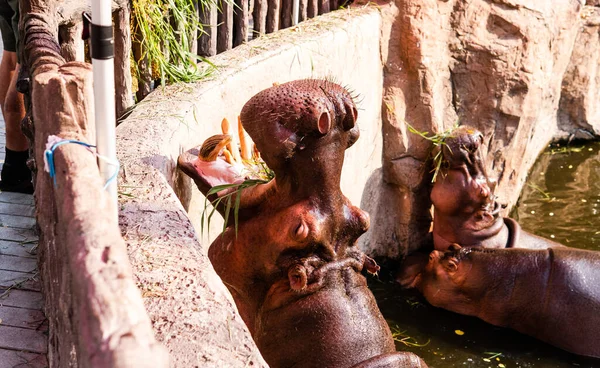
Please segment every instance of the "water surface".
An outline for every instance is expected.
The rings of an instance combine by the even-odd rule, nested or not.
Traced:
[[[463,316],[430,306],[420,295],[402,290],[396,285],[371,279],[369,284],[375,295],[382,312],[393,330],[401,334],[398,339],[404,338],[410,346],[398,341],[397,350],[411,351],[422,357],[431,368],[464,367],[488,368],[529,367],[557,368],[578,367],[588,368],[600,367],[600,362],[579,357],[508,329],[495,327],[475,318]],[[600,141],[577,146],[563,147],[551,147],[540,156],[533,169],[517,206],[510,216],[517,220],[525,230],[554,240],[569,246],[600,251]]]
[[[551,147],[542,154],[536,163],[523,190],[518,204],[510,215],[519,222],[524,229],[535,234],[552,239],[568,246],[600,251],[600,141],[583,145],[567,147]]]

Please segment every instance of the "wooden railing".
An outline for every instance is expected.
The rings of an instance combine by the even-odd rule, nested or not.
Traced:
[[[21,72],[18,87],[26,96],[27,116],[22,127],[30,142],[36,168],[35,183],[36,216],[40,231],[38,258],[45,303],[45,312],[49,322],[49,362],[51,367],[140,367],[165,368],[169,365],[168,351],[157,342],[139,290],[134,280],[125,242],[122,237],[115,214],[117,210],[105,191],[94,154],[80,144],[66,144],[54,150],[54,165],[57,175],[52,179],[45,170],[46,143],[56,138],[91,143],[95,141],[91,65],[81,62],[65,62],[65,48],[56,43],[58,2],[54,0],[20,0],[21,16],[20,28],[23,42]],[[74,43],[64,45],[70,55]]]
[[[200,23],[204,25],[204,32],[200,36],[198,42],[198,56],[212,56],[230,49],[261,35],[274,32],[281,29],[288,28],[295,24],[294,13],[294,0],[235,0],[235,3],[221,1],[219,6],[213,5],[205,9],[199,9],[199,15]],[[297,22],[300,22],[337,9],[342,5],[338,0],[298,0]]]
[[[235,0],[227,1],[222,0],[208,7],[198,6],[198,19],[203,28],[195,33],[197,41],[191,46],[191,51],[202,57],[213,56],[268,33],[290,27],[295,23],[294,1],[298,1],[297,21],[301,22],[336,9],[348,3],[343,0]],[[144,47],[141,36],[130,32],[137,29],[134,17],[131,12],[131,3],[126,0],[113,0],[113,13],[115,48],[116,116],[120,117],[134,104],[133,91],[137,89],[136,100],[141,101],[152,89],[155,83],[152,76],[152,66],[145,56]],[[59,28],[62,55],[66,61],[80,61],[89,60],[82,37],[83,29],[82,13],[89,10],[89,2],[81,0],[58,0],[58,11],[54,20]],[[137,88],[133,88],[130,60],[131,53],[136,64],[137,74]]]

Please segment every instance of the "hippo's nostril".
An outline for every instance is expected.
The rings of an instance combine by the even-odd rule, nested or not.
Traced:
[[[323,112],[320,116],[318,122],[318,129],[321,134],[324,135],[328,133],[330,129],[331,125],[331,119],[328,112]]]
[[[346,103],[345,108],[346,110],[346,114],[343,121],[343,127],[345,131],[347,131],[351,129],[356,125],[357,117],[358,113],[356,107],[350,104]]]

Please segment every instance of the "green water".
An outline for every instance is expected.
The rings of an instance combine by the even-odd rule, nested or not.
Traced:
[[[463,316],[430,306],[424,299],[415,293],[404,291],[394,284],[386,283],[371,279],[369,283],[376,297],[381,310],[393,330],[403,332],[403,336],[409,336],[408,341],[426,346],[407,346],[401,342],[397,342],[397,350],[413,352],[422,357],[431,368],[459,367],[495,368],[524,367],[562,368],[571,367],[600,367],[600,361],[581,358],[508,329],[491,326],[475,318]],[[568,148],[551,148],[541,155],[531,173],[518,205],[511,215],[528,231],[554,240],[569,246],[596,250],[600,250],[600,142]]]
[[[521,225],[526,230],[554,240],[568,246],[600,251],[600,141],[580,146],[551,148],[541,155],[529,176],[528,181],[522,192],[518,205],[511,214]]]

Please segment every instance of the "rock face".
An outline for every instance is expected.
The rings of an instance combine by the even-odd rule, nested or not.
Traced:
[[[500,202],[508,205],[508,210],[516,201],[528,171],[538,155],[557,132],[557,113],[562,82],[577,34],[582,4],[574,0],[450,0],[446,1],[424,0],[397,0],[381,10],[384,21],[382,29],[382,58],[385,62],[383,114],[383,180],[378,183],[389,194],[384,200],[402,211],[402,219],[371,235],[370,244],[378,244],[369,255],[398,258],[421,245],[429,229],[431,217],[428,197],[431,179],[431,163],[428,159],[432,146],[430,142],[408,131],[407,123],[423,132],[441,132],[458,123],[475,127],[484,134],[484,151],[490,164],[488,172],[498,177],[499,185],[496,191]],[[385,210],[375,207],[372,219],[386,216],[376,213]]]
[[[559,128],[571,137],[583,139],[589,139],[600,136],[600,1],[596,1],[594,6],[585,6],[581,14],[582,24],[575,43],[569,66],[562,84],[562,91],[559,110]]]

